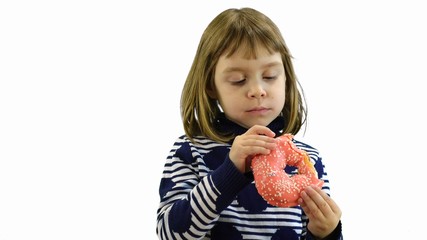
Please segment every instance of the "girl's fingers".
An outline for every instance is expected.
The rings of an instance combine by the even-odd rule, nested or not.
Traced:
[[[328,195],[322,191],[319,187],[312,186],[308,186],[303,192],[301,192],[302,201],[301,205],[308,216],[310,217],[319,218],[317,219],[327,218],[332,212],[332,210],[328,203],[327,199],[330,199]]]
[[[252,152],[260,148],[266,148],[271,150],[275,148],[276,146],[276,141],[274,138],[266,136],[258,135],[243,135],[236,137],[235,141],[236,145],[240,145],[243,148],[247,148],[244,150],[250,151],[254,154],[256,154],[256,152]]]
[[[320,196],[321,196],[325,203],[324,205],[327,205],[321,210],[325,213],[327,213],[340,214],[341,210],[340,209],[333,199],[330,197],[323,191],[318,187],[313,187]],[[323,205],[322,203],[321,205]]]
[[[304,211],[309,218],[310,219],[320,219],[324,218],[323,214],[317,206],[317,205],[308,193],[308,192],[309,191],[305,190],[301,192],[302,203],[301,206],[302,206]]]
[[[244,134],[259,135],[263,135],[273,138],[275,135],[276,134],[267,127],[259,125],[256,125],[247,130],[248,131]]]
[[[229,157],[240,171],[244,172],[248,171],[251,160],[253,156],[260,154],[266,155],[270,153],[276,146],[276,140],[274,139],[275,133],[268,128],[263,126],[256,125],[251,128],[241,135],[235,137],[234,141],[230,150]]]
[[[245,144],[246,146],[251,147],[261,147],[265,148],[272,149],[276,146],[276,141],[272,138],[264,136],[258,136],[250,140],[248,140]]]

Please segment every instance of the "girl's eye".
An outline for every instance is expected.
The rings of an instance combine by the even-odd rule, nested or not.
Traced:
[[[265,76],[264,79],[269,80],[273,80],[277,78],[277,76]]]
[[[242,79],[242,80],[233,81],[232,84],[235,85],[240,85],[244,84],[244,83],[246,79]]]

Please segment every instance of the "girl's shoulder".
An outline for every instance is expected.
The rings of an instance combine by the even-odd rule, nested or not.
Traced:
[[[304,141],[294,137],[293,140],[292,140],[297,147],[307,152],[308,154],[313,156],[313,155],[317,157],[317,158],[321,156],[320,155],[319,150],[315,147],[309,144]]]

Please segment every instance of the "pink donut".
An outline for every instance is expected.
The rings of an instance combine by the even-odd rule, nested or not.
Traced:
[[[257,155],[252,160],[251,166],[253,173],[256,187],[259,194],[271,205],[281,207],[290,207],[299,205],[297,202],[300,197],[300,192],[310,185],[315,185],[320,187],[323,185],[323,181],[318,179],[316,171],[308,155],[305,151],[298,148],[292,141],[293,135],[289,134],[285,134],[275,139],[277,140],[277,147],[267,155]],[[292,176],[288,176],[284,169],[287,165],[294,166],[298,168],[298,173]]]

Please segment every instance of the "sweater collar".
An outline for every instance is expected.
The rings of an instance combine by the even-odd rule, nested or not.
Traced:
[[[246,132],[248,129],[226,118],[224,114],[223,113],[216,119],[215,124],[215,126],[217,130],[223,133],[227,134],[231,134],[235,136],[240,135]],[[279,116],[271,122],[267,127],[271,130],[278,136],[282,134],[285,122],[285,120],[283,116]]]

